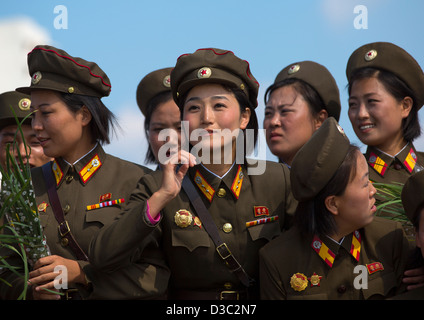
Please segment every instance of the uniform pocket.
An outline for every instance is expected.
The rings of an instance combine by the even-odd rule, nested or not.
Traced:
[[[205,231],[189,229],[185,230],[186,229],[172,229],[172,247],[185,247],[191,252],[199,247],[210,247],[210,240],[209,236]]]
[[[112,223],[118,215],[117,209],[113,208],[109,208],[105,207],[107,208],[102,208],[94,210],[87,211],[85,215],[85,221],[88,223],[92,223],[94,222],[101,223],[103,226]]]
[[[368,298],[377,299],[381,299],[387,297],[391,291],[396,289],[397,283],[395,273],[389,272],[390,273],[381,274],[381,276],[368,280],[368,289],[362,289],[363,294],[365,299],[370,299]]]
[[[249,233],[253,241],[263,238],[269,241],[281,234],[280,225],[278,221],[273,221],[275,222],[271,222],[254,226],[248,228]]]

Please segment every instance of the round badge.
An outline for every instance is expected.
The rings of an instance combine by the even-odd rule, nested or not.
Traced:
[[[41,72],[38,71],[34,73],[31,80],[32,84],[34,84],[34,85],[39,83],[42,78],[42,76]]]
[[[193,220],[192,215],[189,211],[184,209],[181,209],[177,211],[174,217],[175,222],[179,227],[184,228],[190,225],[191,225],[192,221]]]
[[[95,159],[93,159],[91,163],[93,167],[97,167],[100,163],[99,160]]]
[[[168,88],[172,85],[171,84],[170,75],[168,75],[164,77],[163,81],[163,85]]]
[[[313,242],[313,247],[316,249],[320,249],[321,247],[321,242],[317,240]]]
[[[295,73],[299,71],[300,69],[300,65],[296,64],[294,65],[292,65],[288,70],[288,74],[290,75]]]
[[[211,69],[207,67],[204,67],[200,69],[199,70],[197,74],[198,78],[209,78],[211,76],[212,72],[212,70]]]
[[[27,98],[24,98],[19,101],[18,106],[22,111],[28,111],[30,109],[31,101],[31,100]]]
[[[48,206],[49,205],[45,202],[42,202],[42,203],[38,205],[38,210],[39,212],[43,212],[45,213]]]
[[[371,61],[375,59],[377,55],[377,51],[373,49],[369,51],[365,54],[365,57],[364,57],[366,61]]]
[[[304,291],[308,284],[308,280],[306,276],[304,274],[300,273],[296,273],[291,277],[290,284],[292,288],[296,291]]]

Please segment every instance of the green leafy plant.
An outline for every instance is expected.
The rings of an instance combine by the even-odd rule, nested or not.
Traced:
[[[26,152],[25,158],[29,159],[30,151],[26,144],[21,126],[23,122],[26,118],[20,123],[15,113],[15,117],[18,127],[13,142],[7,146],[6,153],[6,164],[5,168],[0,166],[1,175],[0,206],[0,218],[5,223],[1,226],[0,241],[0,247],[8,249],[22,259],[23,269],[14,265],[9,264],[7,256],[0,256],[0,268],[9,270],[24,280],[24,289],[18,299],[25,299],[28,286],[27,283],[30,269],[37,260],[50,254],[42,228],[37,208],[31,177],[31,172],[29,162],[24,160],[19,152],[14,156],[14,150],[18,150],[18,145],[16,137],[20,132]],[[0,280],[10,286],[10,283],[0,277]]]
[[[373,183],[373,185],[377,190],[377,215],[383,216],[390,219],[398,221],[402,223],[406,223],[410,221],[409,220],[406,215],[402,204],[401,195],[403,184],[401,183],[386,184],[384,183]]]
[[[376,200],[377,198],[376,204],[377,210],[376,215],[388,219],[400,222],[402,225],[408,239],[408,240],[412,241],[416,240],[414,236],[415,232],[414,228],[411,222],[405,213],[401,198],[401,194],[403,187],[403,183],[394,183],[390,184],[382,183],[373,183],[373,184],[377,191]]]

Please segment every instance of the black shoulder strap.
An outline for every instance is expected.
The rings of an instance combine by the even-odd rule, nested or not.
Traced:
[[[52,172],[51,165],[51,161],[42,166],[43,174],[46,182],[48,195],[50,200],[50,204],[52,208],[54,215],[56,219],[59,224],[58,226],[59,232],[62,238],[66,238],[69,246],[76,256],[78,260],[82,260],[89,261],[87,256],[78,244],[70,231],[68,222],[65,219],[62,207],[59,200],[56,188],[56,183]]]
[[[223,242],[219,234],[218,229],[212,219],[206,207],[194,186],[191,182],[187,175],[183,178],[182,186],[184,190],[188,196],[200,219],[205,229],[215,244],[216,250],[225,263],[231,271],[235,273],[243,284],[247,287],[253,285],[254,281],[245,271],[236,259],[232,254],[225,242]]]

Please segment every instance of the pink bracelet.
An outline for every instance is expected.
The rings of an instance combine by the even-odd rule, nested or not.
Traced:
[[[146,215],[150,223],[153,225],[157,224],[160,220],[160,213],[158,214],[156,218],[152,218],[150,214],[150,208],[147,200],[146,202]]]

